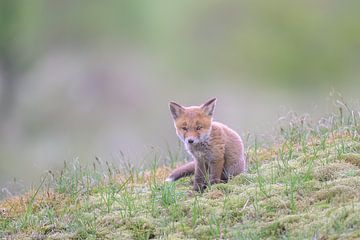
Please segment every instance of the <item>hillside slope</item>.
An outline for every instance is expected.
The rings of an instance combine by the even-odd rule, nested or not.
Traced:
[[[100,162],[89,168],[80,167],[76,162],[67,165],[60,174],[51,174],[35,189],[24,196],[8,199],[1,202],[0,237],[12,239],[139,239],[294,239],[360,239],[360,142],[358,120],[352,113],[347,117],[331,115],[313,126],[300,117],[290,119],[285,126],[280,126],[278,143],[267,147],[254,143],[248,143],[247,157],[249,162],[249,172],[236,177],[226,184],[214,185],[202,194],[193,193],[190,186],[191,178],[185,178],[175,183],[165,184],[164,179],[171,169],[167,167],[158,168],[156,164],[147,172],[138,172],[131,169],[125,174],[120,174],[107,164],[106,171],[99,171]]]

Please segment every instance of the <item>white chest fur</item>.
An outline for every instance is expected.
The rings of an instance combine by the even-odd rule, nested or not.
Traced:
[[[195,159],[198,161],[203,161],[210,160],[211,156],[210,152],[206,145],[193,145],[185,144],[186,149],[189,154]]]
[[[201,160],[199,159],[204,159],[206,156],[206,154],[202,151],[194,151],[189,153],[192,154],[196,159]]]

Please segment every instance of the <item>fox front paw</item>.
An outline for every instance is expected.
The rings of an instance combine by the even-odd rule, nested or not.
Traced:
[[[206,185],[204,184],[196,184],[195,182],[193,189],[194,191],[198,192],[202,192],[206,189]]]
[[[221,183],[221,180],[219,179],[211,179],[210,181],[210,185]]]
[[[171,177],[167,177],[165,180],[165,182],[174,182],[175,180],[175,179]]]

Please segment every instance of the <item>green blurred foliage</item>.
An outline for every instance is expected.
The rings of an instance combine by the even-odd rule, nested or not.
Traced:
[[[360,33],[360,1],[288,1],[284,0],[272,1],[220,1],[216,0],[200,1],[139,1],[72,1],[68,0],[58,1],[35,0],[30,2],[22,0],[2,0],[0,4],[1,12],[1,49],[11,49],[12,54],[17,54],[17,62],[25,61],[29,64],[41,54],[59,45],[94,46],[106,43],[119,44],[132,44],[147,51],[168,67],[186,76],[198,76],[203,79],[216,73],[225,73],[231,76],[244,76],[248,81],[288,87],[294,86],[315,85],[329,82],[335,84],[358,76]]]

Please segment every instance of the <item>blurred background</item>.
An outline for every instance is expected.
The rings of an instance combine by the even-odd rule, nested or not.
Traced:
[[[1,197],[15,194],[17,189],[38,182],[41,175],[50,169],[55,170],[61,168],[64,162],[76,158],[85,163],[92,163],[96,157],[119,164],[125,158],[135,166],[142,167],[153,158],[152,152],[158,152],[165,161],[167,148],[177,149],[178,143],[168,108],[168,101],[173,100],[185,105],[197,105],[213,97],[219,98],[214,119],[224,122],[236,130],[245,138],[250,134],[266,135],[275,127],[279,117],[292,110],[317,116],[327,113],[330,105],[327,97],[331,88],[340,91],[349,99],[358,97],[360,85],[360,1],[311,0],[303,1],[220,1],[216,0],[196,1],[187,0],[165,1],[116,0],[100,1],[0,0],[0,177]]]

